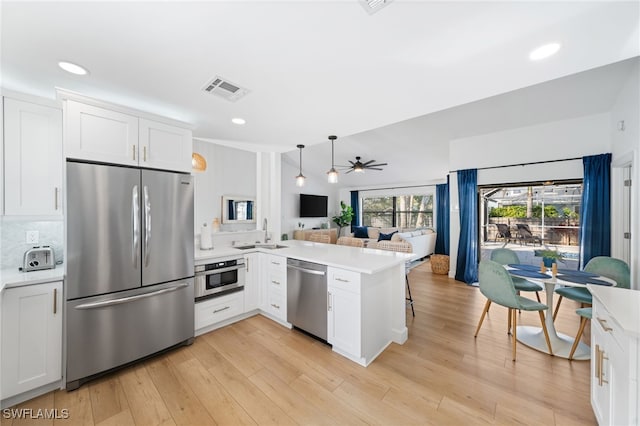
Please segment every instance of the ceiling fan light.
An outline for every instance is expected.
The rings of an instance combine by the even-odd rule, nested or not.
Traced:
[[[337,170],[333,167],[327,172],[328,178],[328,182],[331,183],[337,183],[338,181],[338,174]]]
[[[363,166],[358,164],[354,166],[354,172],[359,173],[364,173],[364,167],[361,167]]]

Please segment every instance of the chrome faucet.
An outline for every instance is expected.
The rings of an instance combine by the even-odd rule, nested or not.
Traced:
[[[268,237],[267,223],[267,219],[266,216],[263,220],[263,229],[265,233],[264,240],[265,243],[267,243],[269,238]]]

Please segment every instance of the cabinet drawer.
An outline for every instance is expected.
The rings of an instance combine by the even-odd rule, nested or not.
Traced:
[[[279,256],[275,255],[269,255],[268,262],[269,269],[271,272],[280,273],[286,276],[287,268],[287,261],[286,257]]]
[[[614,341],[622,350],[625,340],[625,338],[622,331],[606,309],[600,304],[593,304],[593,311],[592,326],[598,329],[601,334],[610,336],[612,341]]]
[[[331,267],[328,267],[328,286],[334,287],[359,294],[360,292],[360,286],[361,280],[360,273]]]
[[[244,292],[238,292],[217,298],[209,299],[195,304],[195,329],[197,330],[224,320],[243,313],[244,309]]]
[[[274,316],[283,321],[286,321],[287,316],[286,307],[286,298],[284,292],[271,289],[268,296],[268,302],[267,309],[270,314]]]
[[[270,289],[277,289],[277,291],[285,292],[286,286],[286,275],[279,272],[270,272],[268,275],[268,285]]]

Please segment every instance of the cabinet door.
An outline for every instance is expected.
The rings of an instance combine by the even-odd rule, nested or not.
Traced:
[[[328,286],[328,342],[340,351],[349,353],[355,357],[361,357],[361,334],[360,295],[331,285]]]
[[[61,193],[63,168],[62,147],[62,110],[12,99],[6,97],[4,101],[5,187],[5,215],[62,215]]]
[[[7,289],[2,298],[2,349],[1,382],[3,399],[28,391],[61,379],[62,331],[62,281]]]
[[[244,299],[244,305],[245,313],[259,308],[260,291],[259,287],[260,271],[258,253],[250,253],[245,255],[245,267],[246,271],[245,276]]]
[[[141,118],[139,121],[139,140],[140,166],[160,169],[190,172],[192,168],[191,164],[192,152],[192,131]]]
[[[68,100],[66,104],[66,123],[65,156],[71,158],[138,166],[138,118],[133,116]]]

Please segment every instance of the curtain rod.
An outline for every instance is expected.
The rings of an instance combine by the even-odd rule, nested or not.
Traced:
[[[521,163],[506,165],[487,167],[478,168],[475,170],[486,170],[504,168],[531,165],[542,164],[560,162],[576,160],[582,160],[584,157],[572,157],[574,158],[569,158],[553,160],[539,161],[535,162]],[[460,170],[450,170],[449,173],[454,173]]]
[[[381,188],[361,189],[360,189],[356,191],[362,192],[367,191],[388,190],[398,189],[411,188],[418,188],[423,187],[436,186],[436,184],[425,184],[423,185],[411,185],[407,186],[387,187]]]

